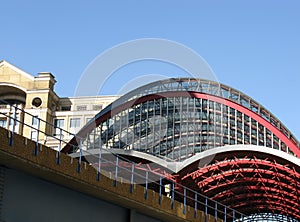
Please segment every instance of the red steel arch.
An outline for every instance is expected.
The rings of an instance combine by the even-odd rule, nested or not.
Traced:
[[[258,213],[270,213],[291,216],[300,221],[300,166],[281,158],[264,154],[257,155],[257,152],[247,153],[235,151],[218,154],[212,158],[211,162],[204,166],[199,166],[197,162],[192,163],[172,176],[176,177],[176,181],[188,187],[195,189],[201,193],[221,203],[247,214]],[[276,127],[261,116],[242,105],[231,100],[216,96],[200,92],[188,91],[170,91],[157,94],[146,95],[136,99],[119,104],[114,107],[112,105],[97,115],[94,122],[91,122],[82,129],[76,136],[85,138],[89,133],[103,122],[117,114],[136,105],[149,101],[163,98],[188,97],[203,99],[219,103],[225,105],[246,115],[253,119],[277,136],[279,140],[286,144],[296,157],[300,159],[300,149],[297,144]],[[79,144],[75,136],[61,152],[70,153],[73,147]],[[263,151],[266,147],[260,146]]]
[[[150,100],[162,98],[179,97],[184,96],[182,97],[187,97],[187,92],[178,91],[180,92],[164,92],[157,95],[147,95],[132,101],[129,101],[125,103],[110,109],[101,115],[96,118],[94,122],[92,122],[84,127],[77,133],[77,137],[72,138],[70,142],[65,146],[62,152],[67,153],[71,151],[73,146],[78,145],[77,138],[80,137],[84,137],[102,122],[107,119],[111,117],[115,114],[125,110],[133,106]],[[235,109],[245,114],[254,119],[275,134],[279,139],[285,143],[298,158],[300,158],[300,148],[277,128],[269,122],[256,113],[252,111],[241,105],[227,99],[222,98],[212,95],[196,92],[188,92],[189,97],[200,98],[205,99],[223,104]]]
[[[278,199],[284,202],[289,202],[291,207],[295,207],[298,203],[293,201],[298,198],[296,197],[298,196],[289,193],[285,191],[285,192],[282,191],[278,189],[268,187],[260,186],[261,187],[255,186],[247,186],[247,189],[253,191],[253,193],[251,194],[244,194],[246,193],[240,194],[235,194],[238,193],[237,190],[240,191],[239,189],[240,188],[236,189],[227,190],[213,197],[213,199],[221,201],[223,204],[228,205],[232,204],[233,198],[232,198],[234,194],[234,201],[237,202],[243,202],[240,200],[247,200],[252,198],[255,199],[265,198],[269,199],[274,197],[274,199]],[[289,196],[292,200],[286,199],[285,196]],[[298,209],[294,212],[299,212],[300,209]]]
[[[228,152],[221,155],[217,154],[210,163],[205,166],[199,166],[197,162],[191,164],[180,171],[178,176],[182,184],[186,186],[192,186],[201,193],[227,206],[237,209],[246,214],[255,213],[268,213],[279,214],[288,216],[291,215],[298,220],[300,220],[300,166],[287,161],[282,161],[279,157],[263,155],[249,152],[243,156],[237,152]]]

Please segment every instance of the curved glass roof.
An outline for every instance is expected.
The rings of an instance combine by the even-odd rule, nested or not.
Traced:
[[[168,79],[156,81],[140,87],[128,93],[121,97],[105,109],[98,114],[97,116],[101,115],[104,112],[125,102],[140,98],[147,95],[153,94],[157,94],[165,92],[180,91],[198,92],[212,95],[227,99],[239,104],[254,112],[258,114],[277,128],[289,138],[293,142],[300,148],[300,143],[295,137],[273,114],[260,104],[254,100],[250,97],[239,91],[233,88],[223,84],[209,80],[190,78],[171,78]]]
[[[133,150],[150,153],[154,155],[181,161],[196,153],[218,146],[229,144],[256,144],[282,150],[293,155],[299,156],[299,143],[286,127],[264,107],[248,96],[226,85],[207,80],[190,78],[173,78],[154,82],[138,88],[124,95],[98,113],[92,120],[85,125],[63,150],[63,152],[70,152],[77,143],[76,138],[83,140],[87,149],[100,145],[109,148],[115,148]],[[273,132],[272,128],[278,132]]]

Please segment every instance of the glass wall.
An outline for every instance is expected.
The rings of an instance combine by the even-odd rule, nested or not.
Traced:
[[[193,92],[199,92],[220,97],[226,99],[233,101],[258,114],[277,128],[282,132],[289,138],[299,147],[300,147],[299,143],[281,122],[275,117],[266,109],[258,103],[248,96],[228,86],[215,82],[201,79],[185,78],[179,78],[177,79],[168,79],[155,82],[149,84],[132,91],[120,98],[126,101],[139,98],[146,95],[153,94],[158,94],[164,92],[168,92],[172,91],[176,92],[180,91]]]
[[[251,144],[270,147],[288,152],[288,147],[276,136],[269,130],[255,120],[237,110],[220,103],[206,99],[187,97],[173,97],[150,100],[133,106],[116,114],[112,117],[100,123],[100,125],[90,133],[84,141],[84,146],[88,149],[92,149],[100,147],[129,150],[134,150],[154,155],[161,158],[169,160],[182,161],[197,153],[216,147],[227,145],[242,144]]]

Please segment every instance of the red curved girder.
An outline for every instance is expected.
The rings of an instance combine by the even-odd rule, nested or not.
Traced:
[[[85,136],[102,122],[116,114],[135,105],[151,100],[169,97],[187,97],[187,93],[192,97],[196,98],[200,98],[209,100],[223,104],[235,109],[247,115],[261,124],[268,129],[282,141],[286,144],[295,155],[300,158],[300,148],[282,132],[276,127],[262,117],[258,114],[241,105],[230,100],[219,97],[218,96],[210,95],[198,92],[187,92],[175,91],[173,92],[164,92],[157,94],[153,94],[144,96],[135,100],[126,102],[118,106],[111,110],[109,110],[105,113],[97,118],[94,122],[92,122],[81,129],[77,134],[78,137],[84,138]],[[69,143],[63,148],[62,152],[67,153],[72,149],[72,145],[78,145],[76,137],[73,137]]]
[[[224,183],[222,187],[217,187],[215,186],[209,189],[204,189],[201,193],[214,199],[217,201],[227,205],[225,201],[218,198],[216,198],[214,194],[224,191],[233,189],[232,188],[233,186],[237,190],[232,190],[238,192],[236,193],[248,192],[251,196],[252,194],[256,194],[255,190],[257,190],[257,193],[262,192],[276,192],[281,194],[282,190],[272,187],[272,184],[270,184],[270,187],[258,186],[257,185],[253,186],[245,186],[243,185],[249,183],[250,179],[253,181],[253,180],[258,181],[262,181],[266,179],[262,178],[256,178],[252,179],[247,177],[247,181],[246,179],[242,180],[239,180],[231,184],[228,184]],[[293,202],[299,202],[299,196],[291,193],[296,192],[294,187],[288,186],[290,185],[282,184],[291,188],[290,192],[286,191],[282,193],[285,194],[289,193],[289,196],[285,196],[285,197],[288,202],[290,198]],[[236,201],[239,202],[251,203],[251,201],[247,200],[238,200],[235,195],[233,198],[231,203],[228,204],[230,204]],[[270,206],[265,206],[265,211]],[[274,194],[274,198],[277,199],[278,195],[276,197]],[[241,183],[241,186],[237,185]],[[235,209],[233,206],[232,207]]]
[[[224,155],[216,156],[211,165],[207,165],[199,169],[195,162],[181,171],[180,173],[183,185],[195,183],[201,193],[223,204],[231,207],[245,213],[250,212],[257,213],[258,208],[262,213],[269,212],[291,216],[300,215],[300,195],[299,191],[300,185],[300,174],[299,167],[291,164],[278,164],[288,162],[267,158],[259,159],[249,153],[246,157],[239,155],[239,158],[235,157],[233,153],[228,153],[228,155]],[[289,208],[292,213],[286,214],[285,208]],[[274,206],[270,205],[272,202],[277,203],[275,213]]]
[[[231,196],[234,197],[234,201],[236,203],[247,202],[250,206],[252,202],[252,200],[258,201],[260,199],[263,204],[266,200],[271,201],[276,201],[280,203],[284,206],[294,210],[296,213],[300,214],[300,203],[296,201],[298,200],[297,199],[291,200],[285,197],[270,194],[266,193],[254,193],[252,189],[248,189],[247,193]],[[214,197],[211,199],[213,199],[227,206],[231,206],[233,201],[232,197],[227,199],[228,200],[221,200],[218,198]]]
[[[288,197],[292,199],[290,199],[294,204],[292,205],[299,205],[300,208],[299,196],[296,195],[286,191],[282,191],[282,190],[271,187],[266,187],[260,186],[262,187],[254,186],[248,186],[244,187],[235,187],[224,191],[213,196],[211,196],[212,199],[217,200],[222,203],[226,205],[225,203],[227,199],[229,201],[229,198],[234,197],[234,200],[237,200],[240,195],[245,195],[246,190],[247,192],[254,196],[259,195],[270,195],[269,197],[279,198]],[[241,188],[244,193],[239,192]],[[261,193],[264,192],[266,193]]]
[[[214,163],[205,167],[199,168],[199,169],[184,176],[182,179],[183,180],[187,177],[192,177],[193,179],[207,173],[210,174],[213,172],[218,170],[223,171],[219,169],[223,168],[236,166],[236,169],[239,169],[243,167],[243,166],[247,167],[251,167],[255,166],[259,169],[263,169],[261,168],[266,167],[272,168],[275,167],[279,170],[286,173],[288,175],[292,175],[298,179],[300,179],[300,173],[298,173],[290,168],[289,167],[265,160],[255,159],[243,159],[238,158],[234,159],[231,159]]]
[[[183,180],[187,179],[189,175],[197,184],[199,188],[203,188],[210,185],[210,188],[206,188],[206,193],[207,192],[216,187],[222,186],[223,183],[230,184],[234,183],[237,180],[241,181],[241,178],[251,177],[251,179],[243,182],[253,182],[255,177],[259,178],[254,182],[260,183],[279,186],[283,187],[284,189],[288,189],[297,191],[300,184],[300,174],[293,169],[278,164],[274,162],[270,164],[270,161],[254,159],[250,160],[250,164],[248,159],[235,159],[233,160],[228,160],[215,163],[215,164],[207,166],[201,169],[198,169],[196,173],[191,173],[181,178]],[[249,165],[256,168],[245,168],[243,167],[249,167]],[[226,169],[230,169],[230,171],[223,171]],[[203,171],[207,173],[201,173],[198,171]],[[291,187],[289,184],[295,185]],[[285,172],[283,174],[278,172]],[[290,175],[294,177],[292,179]]]
[[[257,184],[254,186],[259,186],[259,184],[263,184],[266,188],[268,183],[269,187],[274,187],[278,186],[287,191],[292,193],[293,192],[298,192],[294,189],[297,189],[297,187],[294,187],[288,184],[279,182],[275,180],[272,181],[272,183],[269,179],[263,178],[257,178],[253,177],[251,178],[245,178],[228,183],[223,183],[216,185],[205,186],[201,187],[204,193],[208,195],[208,193],[216,193],[218,189],[219,190],[221,191],[226,189],[226,187],[233,187],[237,185],[237,184],[241,184],[245,186],[241,186],[242,188],[253,182],[253,183]]]
[[[285,185],[290,186],[289,184],[295,184],[294,190],[297,186],[297,180],[288,177],[282,174],[278,174],[274,175],[274,172],[265,170],[253,169],[244,169],[242,168],[237,171],[239,172],[233,171],[227,171],[220,174],[215,175],[208,177],[204,180],[201,176],[194,180],[200,180],[197,184],[200,188],[204,187],[211,183],[223,181],[225,180],[225,181],[230,183],[231,181],[233,182],[236,180],[240,180],[240,178],[246,178],[251,176],[251,178],[255,178],[255,176],[265,180],[259,182],[266,183],[276,184],[280,185],[285,186]],[[233,179],[227,179],[227,177],[236,177]],[[276,178],[278,180],[272,179],[270,179],[270,177]],[[281,180],[285,180],[287,182],[281,182]],[[248,174],[250,176],[245,176],[244,174]],[[236,176],[238,175],[239,177]]]

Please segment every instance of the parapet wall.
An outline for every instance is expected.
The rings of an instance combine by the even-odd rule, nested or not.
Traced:
[[[27,173],[33,176],[61,186],[66,187],[78,192],[83,193],[91,197],[106,201],[137,212],[143,214],[156,218],[161,221],[168,221],[172,222],[181,221],[205,221],[205,213],[197,210],[196,213],[193,208],[188,206],[184,215],[183,204],[175,201],[173,209],[171,207],[171,199],[164,195],[159,205],[159,194],[149,189],[146,200],[144,195],[145,189],[143,186],[135,185],[133,191],[130,193],[130,184],[126,183],[122,183],[118,181],[116,186],[114,186],[114,180],[101,174],[101,180],[97,180],[97,171],[91,166],[83,161],[80,172],[78,172],[78,160],[61,153],[60,156],[60,163],[57,165],[57,152],[41,144],[38,145],[37,156],[35,154],[36,143],[18,134],[14,134],[12,147],[8,144],[11,137],[11,133],[5,129],[0,127],[0,164],[13,169]],[[207,215],[208,222],[216,220],[211,215]],[[132,222],[137,220],[129,219]],[[219,219],[216,221],[223,221]]]

